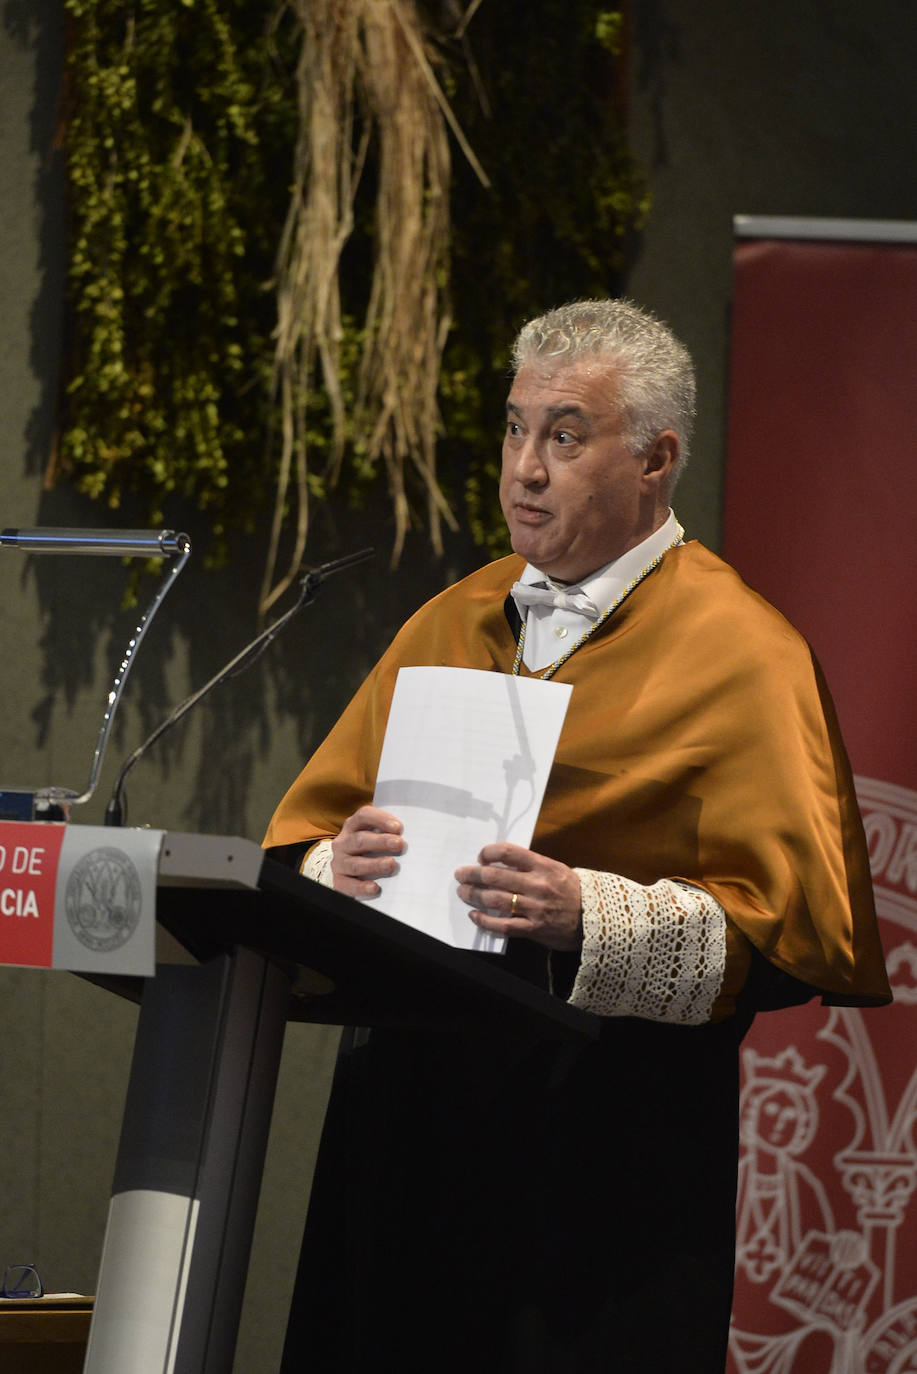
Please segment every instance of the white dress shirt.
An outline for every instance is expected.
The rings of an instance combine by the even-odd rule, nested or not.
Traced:
[[[639,576],[640,572],[678,539],[678,526],[674,513],[670,510],[666,522],[644,541],[573,586],[555,584],[541,571],[527,564],[519,579],[520,583],[534,586],[559,587],[568,594],[580,589],[592,601],[600,614],[613,604],[633,579]],[[558,608],[546,605],[519,607],[526,629],[522,661],[530,671],[538,671],[547,667],[568,652],[578,638],[595,622],[593,617],[575,610]]]

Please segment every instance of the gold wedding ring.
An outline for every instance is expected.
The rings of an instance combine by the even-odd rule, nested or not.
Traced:
[[[513,892],[510,912],[511,916],[515,917],[517,913],[518,894]]]

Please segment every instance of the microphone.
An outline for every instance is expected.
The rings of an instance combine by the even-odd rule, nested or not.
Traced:
[[[152,531],[136,530],[110,530],[46,527],[34,528],[6,528],[0,531],[0,546],[15,547],[31,553],[111,555],[125,557],[166,557],[190,550],[190,541],[187,535],[169,530]]]
[[[311,571],[302,579],[299,597],[294,605],[246,646],[208,681],[179,704],[170,714],[126,760],[119,773],[105,813],[105,824],[109,826],[123,826],[126,820],[126,802],[124,787],[127,775],[153,745],[216,687],[225,680],[251,666],[299,611],[314,600],[326,579],[336,573],[365,561],[374,555],[374,548],[367,548],[323,565]]]
[[[14,547],[30,553],[109,555],[114,556],[172,559],[171,566],[156,590],[150,604],[139,621],[125,650],[112,687],[108,694],[86,787],[81,794],[67,788],[44,787],[34,791],[34,815],[49,819],[67,815],[70,807],[87,802],[94,793],[111,729],[124,687],[140,646],[157,612],[191,554],[191,542],[188,534],[167,530],[132,530],[33,527],[29,528],[6,528],[0,531],[0,547]]]

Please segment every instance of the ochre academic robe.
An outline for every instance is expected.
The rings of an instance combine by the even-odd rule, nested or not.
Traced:
[[[877,933],[867,855],[850,772],[829,694],[807,644],[776,610],[746,587],[734,570],[694,541],[669,551],[659,568],[635,590],[601,631],[573,655],[556,676],[574,688],[531,848],[572,866],[615,872],[647,885],[664,876],[703,886],[719,900],[735,929],[776,967],[823,992],[828,1003],[871,1004],[890,1000]],[[399,667],[436,664],[509,672],[516,647],[503,605],[508,588],[521,572],[523,561],[513,556],[490,565],[443,592],[409,620],[281,803],[264,843],[281,846],[331,837],[359,806],[371,800],[391,696]],[[733,930],[728,978],[733,992],[741,985],[748,961]]]
[[[341,1374],[715,1374],[723,1368],[731,1298],[737,1153],[738,1042],[757,1007],[805,1000],[818,988],[829,1001],[866,1004],[888,1001],[863,841],[848,764],[820,672],[799,635],[714,555],[693,542],[675,549],[556,675],[574,688],[532,847],[572,866],[617,872],[645,884],[670,876],[704,886],[722,903],[729,921],[727,976],[718,1025],[681,1027],[608,1017],[598,1043],[582,1047],[529,1043],[512,1035],[379,1031],[340,1061],[312,1194],[283,1370]],[[265,844],[295,847],[335,835],[346,817],[370,800],[395,678],[400,666],[437,664],[509,672],[515,647],[503,600],[524,564],[513,557],[485,567],[430,602],[408,622],[279,806]],[[504,956],[509,968],[544,974],[544,951],[517,939]]]

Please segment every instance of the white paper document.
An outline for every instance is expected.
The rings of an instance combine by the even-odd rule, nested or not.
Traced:
[[[399,670],[377,775],[374,804],[401,819],[406,847],[396,874],[380,880],[381,895],[366,900],[396,918],[456,947],[501,952],[506,940],[479,930],[469,919],[469,908],[459,897],[453,871],[461,865],[475,863],[484,844],[505,840],[529,848],[572,689],[571,685],[472,669],[413,667]]]

